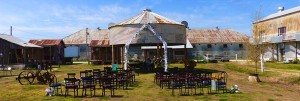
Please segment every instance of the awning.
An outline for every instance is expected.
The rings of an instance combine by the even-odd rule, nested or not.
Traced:
[[[177,45],[173,46],[167,46],[167,48],[174,49],[184,49],[184,45]],[[157,46],[142,46],[141,49],[157,49]],[[186,41],[186,48],[193,48],[193,47],[188,39]]]

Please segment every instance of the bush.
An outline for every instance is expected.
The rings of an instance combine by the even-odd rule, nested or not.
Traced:
[[[298,64],[299,63],[299,59],[295,58],[292,62],[294,64]]]
[[[197,64],[194,60],[184,60],[184,62],[186,66],[185,68],[189,70],[190,70],[194,69]]]

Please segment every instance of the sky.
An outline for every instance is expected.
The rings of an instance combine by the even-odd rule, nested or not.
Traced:
[[[141,13],[144,9],[148,8],[158,14],[179,22],[184,21],[188,21],[190,29],[213,29],[217,27],[221,29],[229,29],[237,31],[250,36],[252,27],[253,17],[256,11],[260,10],[262,16],[266,16],[278,12],[277,8],[282,5],[286,10],[297,6],[300,4],[300,0],[0,0],[0,34],[10,34],[10,26],[14,27],[12,31],[13,35],[25,41],[32,39],[52,39],[63,38],[84,28],[95,29],[99,27],[102,29],[107,29],[109,23],[117,23]]]

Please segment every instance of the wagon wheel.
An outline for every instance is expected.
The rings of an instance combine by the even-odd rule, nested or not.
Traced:
[[[27,79],[27,72],[26,71],[22,71],[18,76],[17,81],[18,79],[18,82],[22,85],[26,84],[30,84]]]
[[[46,82],[46,81],[42,73],[38,71],[37,73],[36,71],[36,77],[39,83],[45,84]]]
[[[55,75],[51,73],[47,72],[45,72],[44,74],[43,72],[43,77],[45,81],[45,83],[48,83],[49,84],[54,81]]]
[[[32,71],[28,72],[27,77],[27,81],[30,83],[28,84],[33,84],[35,77],[34,73],[35,72]]]

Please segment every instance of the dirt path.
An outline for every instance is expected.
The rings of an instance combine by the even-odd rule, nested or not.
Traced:
[[[296,76],[300,76],[300,71],[298,70],[293,70],[281,69],[269,68],[268,67],[266,71],[278,72],[279,73],[283,74]]]

